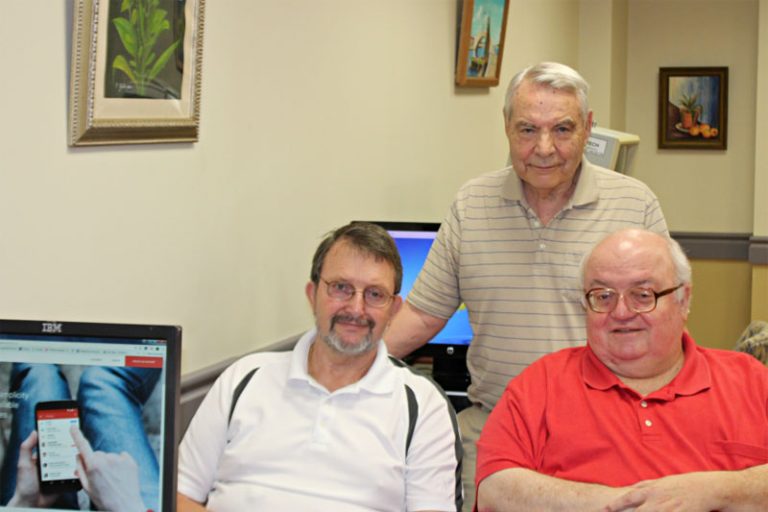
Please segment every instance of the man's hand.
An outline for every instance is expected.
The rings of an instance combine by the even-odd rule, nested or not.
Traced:
[[[403,358],[416,349],[422,346],[439,332],[446,324],[447,320],[433,316],[413,306],[405,301],[386,329],[383,337],[389,351],[394,357]]]
[[[126,451],[119,454],[99,451],[94,452],[90,444],[77,427],[71,427],[70,432],[79,453],[77,457],[77,474],[85,491],[100,510],[116,512],[145,512],[146,508],[140,495],[139,469],[134,459]]]
[[[44,508],[50,507],[54,503],[58,496],[57,494],[42,494],[40,491],[39,477],[37,467],[37,457],[33,452],[38,440],[38,435],[36,431],[32,431],[30,435],[24,440],[20,446],[17,468],[16,488],[13,496],[8,503],[8,507],[21,507]]]
[[[698,512],[709,512],[720,509],[724,504],[720,502],[715,490],[723,488],[723,472],[696,472],[665,477],[654,480],[644,481],[629,487],[628,492],[607,506],[604,512],[621,512],[632,510],[639,512],[670,512],[675,511]]]
[[[207,510],[204,505],[189,498],[181,493],[177,493],[177,512],[203,512]]]

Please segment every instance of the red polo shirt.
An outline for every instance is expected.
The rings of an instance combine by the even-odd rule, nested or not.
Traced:
[[[768,463],[768,369],[751,356],[739,352],[699,348],[686,332],[682,340],[686,360],[680,373],[665,387],[645,397],[626,387],[594,354],[589,347],[566,349],[540,359],[511,381],[488,419],[478,442],[476,484],[495,472],[509,468],[520,467],[567,480],[622,486],[667,475],[704,470],[736,470]]]

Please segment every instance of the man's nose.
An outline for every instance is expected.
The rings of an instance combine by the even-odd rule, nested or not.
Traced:
[[[542,130],[539,135],[536,145],[536,150],[537,154],[542,155],[547,155],[551,154],[554,150],[554,145],[552,137],[550,131]]]
[[[363,312],[365,307],[364,295],[364,291],[356,290],[348,302],[348,307],[352,312],[359,313]]]
[[[623,294],[619,296],[616,307],[614,309],[611,313],[612,316],[619,319],[630,318],[638,314],[628,307],[626,300],[626,298]]]

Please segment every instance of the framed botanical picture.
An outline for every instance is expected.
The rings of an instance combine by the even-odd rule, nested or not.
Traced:
[[[198,140],[202,56],[204,0],[75,0],[70,91],[70,146],[174,142],[193,142]]]
[[[459,29],[456,74],[455,80],[457,85],[464,86],[485,87],[498,85],[504,46],[506,23],[509,5],[509,0],[462,0],[461,19]]]
[[[728,67],[676,67],[674,68],[660,68],[659,77],[658,148],[667,149],[716,149],[723,150],[727,149],[728,83]]]

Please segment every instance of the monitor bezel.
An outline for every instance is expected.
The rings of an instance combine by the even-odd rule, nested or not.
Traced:
[[[180,326],[167,325],[115,323],[80,322],[45,320],[0,319],[0,335],[37,335],[55,337],[89,337],[109,339],[165,339],[167,349],[165,371],[165,423],[163,457],[161,466],[162,492],[160,500],[163,511],[174,512],[176,508],[177,469],[179,432],[180,423],[178,415],[178,407],[180,395],[181,357],[181,338],[182,330]]]
[[[441,223],[437,222],[427,222],[405,221],[354,221],[357,222],[366,222],[380,226],[389,231],[432,231],[436,232],[439,230]]]

